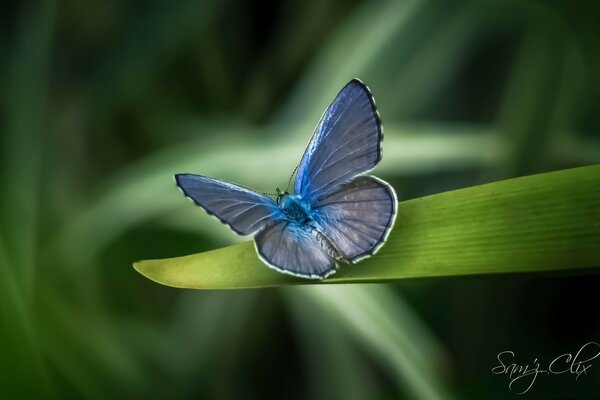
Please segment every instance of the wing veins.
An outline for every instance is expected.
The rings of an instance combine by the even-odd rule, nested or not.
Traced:
[[[350,104],[353,97],[353,95],[349,96],[348,102],[344,105],[344,108],[340,111],[335,120],[331,125],[327,131],[321,136],[319,142],[322,143],[329,135],[343,115],[345,114],[348,109]],[[314,163],[313,166],[310,166],[308,171],[306,172],[312,172],[314,167]],[[322,120],[320,124],[321,128],[322,126]],[[318,143],[314,144],[317,145]]]
[[[363,150],[362,148],[358,148],[348,153],[343,154],[342,157],[333,161],[327,165],[321,166],[323,167],[319,169],[320,172],[323,168],[327,168],[332,166],[341,161],[345,160],[350,156],[358,152]],[[336,154],[340,152],[337,149],[334,153]],[[328,159],[330,158],[329,156]]]
[[[331,183],[336,180],[340,178],[338,177],[334,177],[328,181],[317,188],[312,190],[311,191],[307,196],[308,197],[314,193],[318,192],[319,191],[330,184]],[[370,154],[370,152],[357,157],[355,157],[351,160],[353,161]],[[352,172],[349,171],[341,176],[345,176]],[[357,175],[350,175],[350,179],[351,178]],[[344,180],[340,183],[340,184],[344,182]]]
[[[356,137],[347,141],[341,145],[334,151],[330,153],[320,165],[318,169],[317,168],[317,173],[328,166],[324,166],[324,164],[330,159],[333,154],[337,154],[339,149],[347,145],[357,138],[358,137]],[[345,137],[347,133],[354,129],[357,125],[365,121],[359,120],[346,130],[343,135],[339,138],[340,140]],[[309,172],[313,171],[314,167],[311,167]]]
[[[257,207],[260,204],[255,204],[243,210],[232,216],[230,217],[232,218],[236,218],[242,214],[247,212],[252,209]]]
[[[272,213],[270,214],[265,216],[252,223],[252,224],[248,226],[248,230],[250,230],[250,228],[254,226],[260,222],[267,218],[273,217],[276,214]]]
[[[335,204],[339,204],[360,203],[364,203],[378,201],[382,201],[389,200],[389,198],[384,198],[380,199],[372,199],[352,200],[348,200],[332,201],[328,203],[324,203],[319,205],[319,206],[313,208],[313,210],[321,208],[327,206],[334,206]]]

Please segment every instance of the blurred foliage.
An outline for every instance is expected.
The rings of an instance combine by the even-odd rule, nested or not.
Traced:
[[[600,92],[600,3],[556,1],[344,2],[321,1],[262,3],[179,0],[146,2],[48,0],[0,3],[0,144],[0,355],[0,393],[3,398],[299,398],[476,398],[507,394],[506,383],[490,373],[497,353],[508,348],[531,357],[551,357],[577,348],[600,334],[596,277],[531,276],[404,282],[396,285],[200,293],[164,288],[142,278],[129,267],[134,259],[169,257],[211,249],[239,240],[222,226],[192,207],[173,186],[172,173],[193,172],[216,176],[267,191],[287,181],[320,115],[342,85],[355,75],[371,85],[385,125],[384,157],[377,174],[394,183],[401,200],[503,178],[600,162],[599,118]],[[535,394],[599,394],[591,379],[565,379],[539,381]]]

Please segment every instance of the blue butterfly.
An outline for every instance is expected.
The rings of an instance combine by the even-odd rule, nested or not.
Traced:
[[[395,221],[397,206],[396,193],[389,184],[373,176],[364,175],[376,166],[382,157],[383,130],[374,100],[367,86],[357,79],[353,79],[340,91],[319,122],[297,169],[294,194],[277,189],[276,200],[241,186],[200,175],[186,174],[175,174],[176,182],[185,195],[240,235],[256,234],[254,240],[258,256],[266,265],[281,272],[305,278],[323,279],[336,272],[336,261],[354,263],[375,253],[384,243]]]

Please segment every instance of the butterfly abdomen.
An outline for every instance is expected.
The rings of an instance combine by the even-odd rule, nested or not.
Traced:
[[[327,255],[336,260],[342,260],[342,256],[329,239],[322,233],[317,229],[311,226],[310,225],[311,235],[314,236],[321,247]]]

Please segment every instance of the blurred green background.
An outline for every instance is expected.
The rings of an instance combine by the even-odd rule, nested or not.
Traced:
[[[516,275],[403,281],[396,284],[201,292],[164,288],[138,275],[130,265],[136,259],[172,257],[217,248],[242,239],[186,201],[173,184],[172,174],[190,171],[229,180],[267,192],[285,185],[324,109],[348,80],[357,76],[372,87],[385,127],[384,158],[375,173],[393,183],[401,200],[520,175],[600,163],[600,3],[593,1],[448,1],[311,1],[300,2],[56,0],[0,3],[0,182],[0,398],[288,399],[511,398],[507,378],[491,374],[498,351],[513,350],[524,363],[551,359],[600,337],[598,276]],[[531,396],[600,396],[598,364],[588,376],[539,376]]]

